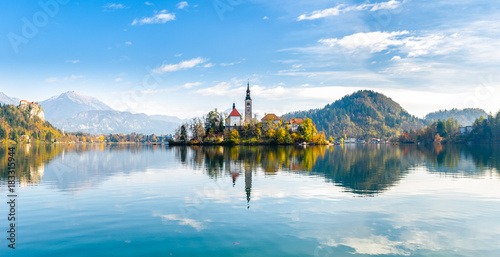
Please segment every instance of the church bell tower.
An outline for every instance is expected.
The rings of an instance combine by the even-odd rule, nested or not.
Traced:
[[[247,87],[245,103],[245,123],[250,123],[252,120],[252,100],[250,96],[249,82],[248,80]]]

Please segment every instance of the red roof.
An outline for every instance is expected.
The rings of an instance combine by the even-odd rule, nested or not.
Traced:
[[[233,116],[237,116],[241,117],[241,115],[237,110],[235,107],[230,114],[229,117]]]
[[[260,120],[263,121],[272,120],[277,121],[275,120],[280,120],[275,114],[271,113],[266,115]]]
[[[289,120],[290,124],[303,124],[303,119],[297,118],[293,118]]]

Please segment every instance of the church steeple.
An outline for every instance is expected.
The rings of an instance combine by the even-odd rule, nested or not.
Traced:
[[[244,100],[251,100],[250,93],[249,85],[249,81],[248,80],[247,84],[246,99]]]
[[[249,81],[248,79],[247,86],[246,96],[245,103],[245,123],[251,123],[252,119],[252,100],[250,94]]]
[[[235,103],[233,101],[233,106],[232,108],[234,111],[235,107]]]

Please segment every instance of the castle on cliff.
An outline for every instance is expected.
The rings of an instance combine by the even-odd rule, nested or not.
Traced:
[[[19,106],[18,105],[19,108],[24,110],[28,110],[30,114],[30,118],[32,118],[36,116],[40,118],[43,121],[45,121],[44,112],[40,105],[36,102],[28,102],[25,100],[21,100]]]

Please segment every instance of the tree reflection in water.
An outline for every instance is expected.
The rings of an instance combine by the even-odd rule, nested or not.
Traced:
[[[346,191],[361,195],[373,195],[383,192],[396,184],[416,166],[425,166],[428,171],[450,176],[480,177],[487,172],[500,172],[500,147],[492,145],[469,146],[465,145],[439,145],[439,147],[418,145],[360,145],[300,147],[296,146],[178,146],[174,147],[149,145],[124,144],[110,145],[99,144],[93,145],[21,144],[16,146],[16,174],[22,185],[39,183],[42,179],[53,183],[59,188],[66,190],[82,189],[97,183],[116,173],[127,173],[144,171],[150,168],[165,168],[166,163],[170,160],[203,172],[213,179],[231,175],[235,181],[238,177],[244,177],[248,203],[251,199],[252,183],[252,174],[259,171],[267,176],[271,176],[280,172],[286,172],[302,175],[322,177],[327,181],[341,187]],[[7,179],[7,145],[1,145],[0,150],[0,179],[3,184]],[[46,169],[48,163],[54,164]]]

